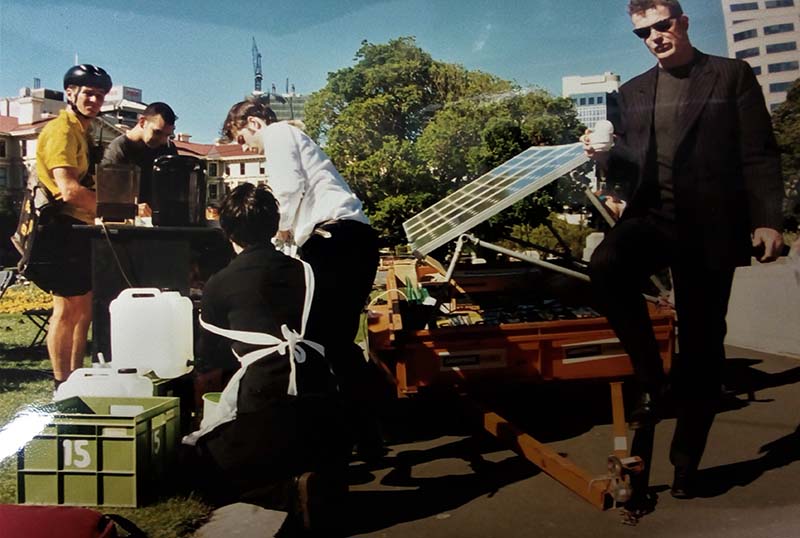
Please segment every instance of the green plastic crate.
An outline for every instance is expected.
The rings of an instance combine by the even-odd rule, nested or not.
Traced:
[[[175,463],[180,434],[179,422],[180,410],[178,398],[168,397],[138,398],[74,397],[45,407],[38,412],[52,413],[52,417],[42,431],[30,440],[18,453],[17,478],[17,499],[20,504],[36,504],[137,507],[154,497],[158,485]]]

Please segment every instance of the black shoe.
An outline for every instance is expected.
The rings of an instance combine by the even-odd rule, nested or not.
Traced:
[[[678,499],[690,499],[695,497],[696,472],[685,469],[676,468],[674,474],[674,478],[670,492],[672,497]]]
[[[356,458],[368,464],[372,464],[380,462],[388,452],[382,434],[380,425],[377,419],[373,417],[368,417],[361,421],[355,433],[355,445],[354,449]]]
[[[660,398],[655,397],[655,393],[643,392],[640,397],[636,406],[630,414],[629,421],[629,427],[634,430],[653,426],[659,422],[660,418]]]

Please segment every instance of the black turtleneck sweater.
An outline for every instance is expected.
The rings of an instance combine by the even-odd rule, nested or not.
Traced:
[[[654,128],[656,148],[658,191],[659,190],[660,206],[650,209],[653,214],[674,223],[675,215],[674,186],[673,177],[674,159],[682,128],[681,117],[689,98],[689,89],[692,69],[697,61],[694,57],[690,63],[673,69],[659,68],[654,111]]]

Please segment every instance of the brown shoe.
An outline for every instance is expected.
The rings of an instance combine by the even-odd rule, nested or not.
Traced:
[[[313,497],[318,494],[319,482],[319,478],[317,474],[313,472],[306,472],[294,478],[295,494],[295,505],[296,515],[301,523],[304,530],[309,531],[312,529],[312,517],[315,506],[319,501]]]
[[[347,493],[347,486],[345,482],[334,480],[325,473],[307,472],[293,478],[294,491],[293,517],[297,525],[305,531],[318,535],[321,531],[325,533],[332,532],[336,527],[336,514]]]

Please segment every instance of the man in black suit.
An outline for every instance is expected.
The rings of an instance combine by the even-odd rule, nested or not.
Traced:
[[[629,418],[632,429],[656,424],[666,381],[647,308],[640,290],[652,273],[669,266],[672,270],[679,331],[679,354],[671,370],[671,387],[678,419],[669,456],[676,470],[671,494],[681,499],[693,496],[697,471],[721,392],[726,312],[735,267],[749,264],[752,248],[764,248],[759,261],[773,261],[781,250],[781,202],[783,194],[778,152],[762,93],[753,71],[745,62],[703,54],[692,47],[688,35],[689,20],[677,0],[631,0],[628,6],[635,32],[656,58],[659,64],[623,85],[619,94],[619,118],[615,118],[616,142],[610,152],[592,149],[589,132],[583,139],[589,156],[607,171],[609,181],[630,185],[629,202],[622,216],[593,254],[590,266],[596,298],[632,360],[641,395]]]

